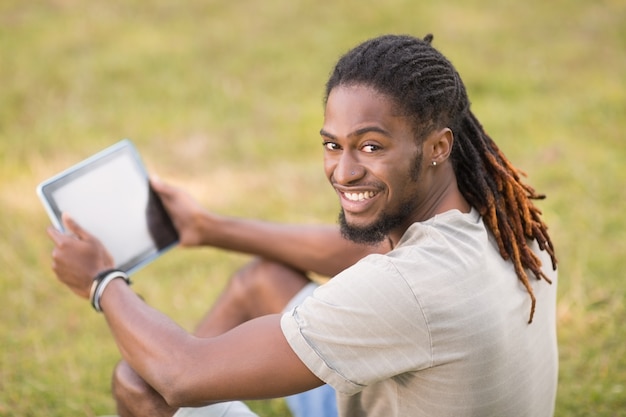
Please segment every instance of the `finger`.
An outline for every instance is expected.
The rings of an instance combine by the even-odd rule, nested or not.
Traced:
[[[171,187],[164,183],[157,175],[152,175],[149,180],[152,187],[155,191],[163,197],[171,193]]]
[[[162,184],[162,180],[160,178],[157,174],[151,174],[149,178],[150,183],[157,186],[161,184]]]
[[[149,181],[151,185],[155,190],[159,190],[164,187],[164,184],[158,175],[152,175],[149,177]]]
[[[66,213],[64,212],[62,215],[62,219],[63,223],[67,230],[72,233],[81,240],[89,240],[93,237],[85,230]]]
[[[178,189],[164,182],[157,176],[150,177],[150,183],[153,189],[159,196],[164,203],[174,200],[177,194]]]
[[[51,226],[50,225],[47,229],[47,233],[54,243],[54,244],[58,246],[66,236],[58,230],[55,228]]]

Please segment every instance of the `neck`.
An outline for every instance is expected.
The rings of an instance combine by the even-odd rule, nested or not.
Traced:
[[[440,170],[433,175],[430,185],[422,202],[416,209],[413,216],[410,216],[405,223],[389,234],[389,238],[394,247],[409,227],[414,223],[428,220],[436,215],[452,210],[458,210],[463,213],[469,213],[471,210],[471,206],[463,196],[460,191],[451,164],[448,163],[436,169]]]

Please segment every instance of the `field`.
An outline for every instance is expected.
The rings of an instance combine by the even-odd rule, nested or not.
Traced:
[[[626,3],[620,0],[568,0],[538,1],[476,0],[439,2],[351,0],[333,2],[273,0],[263,1],[154,1],[0,0],[0,416],[95,416],[114,413],[109,387],[111,370],[119,356],[102,317],[56,282],[50,269],[51,244],[44,231],[49,221],[34,192],[37,183],[122,138],[132,138],[150,171],[188,190],[213,212],[285,222],[335,222],[337,202],[322,173],[319,131],[322,121],[322,89],[333,63],[342,53],[364,39],[383,33],[434,34],[434,45],[452,60],[468,87],[475,114],[513,162],[529,174],[528,181],[548,198],[541,204],[556,246],[560,269],[558,322],[560,351],[560,374],[556,416],[626,416],[626,216],[626,144]],[[248,258],[206,247],[192,250],[175,249],[137,273],[135,289],[149,302],[190,330],[224,285],[229,275]],[[251,403],[263,417],[289,416],[281,399]]]

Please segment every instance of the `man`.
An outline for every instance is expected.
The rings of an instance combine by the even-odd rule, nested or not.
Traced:
[[[179,229],[187,232],[180,235],[182,246],[213,246],[228,250],[253,254],[257,257],[234,274],[223,293],[193,333],[200,337],[211,337],[219,335],[250,319],[287,310],[299,303],[319,285],[311,281],[302,270],[325,276],[333,276],[355,263],[367,254],[377,252],[382,253],[390,250],[387,243],[368,245],[351,243],[342,236],[338,228],[331,226],[315,226],[277,225],[264,222],[223,217],[204,211],[194,200],[179,191],[156,180],[151,182],[163,199],[171,203],[169,209],[180,214],[178,218],[183,222],[198,216],[204,222],[203,226],[178,224]],[[158,410],[167,409],[162,399],[123,361],[115,368],[113,386],[119,412],[123,415],[159,415]],[[331,417],[337,415],[334,391],[326,386],[287,398],[287,403],[296,417]]]
[[[546,227],[531,200],[540,198],[499,150],[472,113],[464,86],[453,65],[431,46],[432,35],[422,40],[406,36],[383,36],[362,43],[340,59],[327,84],[324,124],[321,130],[325,172],[341,203],[340,230],[353,244],[346,243],[335,229],[292,227],[216,217],[204,211],[180,191],[156,181],[155,186],[176,225],[184,245],[208,244],[250,252],[291,265],[295,271],[315,270],[317,265],[328,265],[329,274],[344,269],[287,313],[262,315],[229,330],[218,329],[213,337],[196,337],[179,328],[171,320],[141,302],[117,271],[100,275],[90,297],[93,277],[112,266],[110,256],[92,236],[66,217],[66,223],[74,238],[49,230],[54,243],[53,269],[61,281],[102,310],[124,359],[118,380],[137,378],[139,388],[151,387],[154,415],[248,415],[249,411],[233,400],[282,396],[305,391],[326,383],[337,390],[339,415],[346,416],[549,416],[553,414],[558,366],[555,324],[556,259]],[[276,248],[260,248],[270,235]],[[365,252],[382,252],[369,255],[348,267]],[[131,410],[120,410],[120,414],[133,415]]]

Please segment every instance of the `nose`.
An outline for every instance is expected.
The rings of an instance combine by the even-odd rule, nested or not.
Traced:
[[[351,152],[344,151],[336,160],[332,172],[332,176],[335,182],[341,184],[348,184],[353,183],[361,179],[364,174],[364,168],[359,163],[359,162]]]

